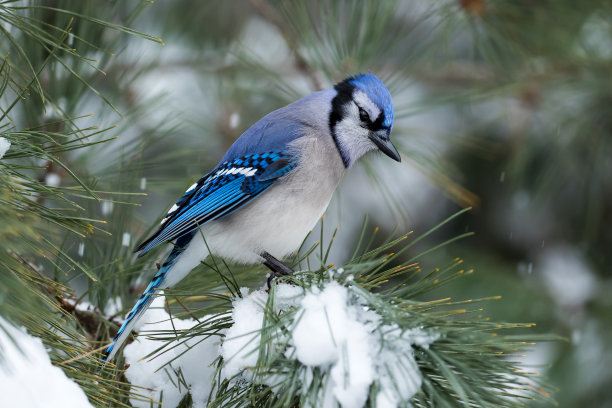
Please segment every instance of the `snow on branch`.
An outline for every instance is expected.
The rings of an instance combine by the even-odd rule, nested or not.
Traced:
[[[2,159],[11,146],[11,142],[7,139],[4,137],[0,137],[0,159]]]
[[[0,316],[0,399],[4,407],[59,407],[92,408],[83,390],[59,368],[53,365],[41,339],[34,337],[27,333],[25,329],[16,327]]]
[[[462,263],[456,259],[450,267],[436,271],[412,282],[399,279],[396,285],[381,286],[382,279],[420,273],[418,264],[401,265],[376,274],[363,274],[363,267],[372,268],[380,263],[367,262],[347,265],[343,268],[299,273],[274,284],[270,291],[259,290],[251,292],[244,288],[233,301],[231,310],[199,319],[179,320],[168,315],[160,298],[145,316],[148,337],[142,336],[126,347],[127,377],[133,385],[145,387],[145,399],[131,401],[134,406],[144,407],[161,398],[165,407],[185,406],[204,407],[244,406],[247,401],[255,406],[285,407],[289,406],[358,408],[362,407],[437,406],[443,402],[463,400],[467,405],[489,400],[493,406],[518,407],[522,398],[539,398],[540,381],[531,374],[518,369],[517,356],[527,344],[511,336],[497,335],[497,331],[530,325],[507,324],[491,322],[455,306],[473,304],[475,300],[452,302],[448,299],[426,302],[411,300],[412,295],[436,287],[441,283],[466,274],[463,270],[452,271]]]
[[[358,408],[364,406],[368,399],[373,383],[379,391],[376,396],[377,407],[395,407],[401,401],[407,402],[420,388],[422,381],[421,375],[413,354],[413,346],[426,347],[437,339],[440,334],[417,327],[404,330],[395,324],[385,324],[385,319],[370,308],[366,300],[349,286],[344,286],[335,281],[329,281],[323,287],[313,286],[307,289],[289,284],[277,284],[273,293],[274,314],[289,316],[281,329],[271,336],[273,344],[261,345],[261,334],[263,330],[264,314],[269,296],[260,290],[234,302],[232,317],[234,322],[225,337],[221,351],[225,364],[222,377],[252,379],[251,370],[257,368],[258,349],[276,346],[282,351],[282,358],[300,362],[304,376],[302,387],[309,389],[315,386],[315,377],[311,372],[317,368],[327,379],[327,383],[316,399],[325,402],[322,406],[334,407],[337,403],[344,408]],[[264,383],[274,388],[276,384],[285,382],[281,375],[275,374],[264,379]]]

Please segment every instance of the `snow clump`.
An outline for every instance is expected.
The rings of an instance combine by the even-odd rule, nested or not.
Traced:
[[[154,358],[143,358],[158,349],[163,343],[141,334],[131,343],[125,347],[124,352],[125,362],[130,365],[125,374],[130,383],[146,389],[137,388],[136,393],[149,398],[153,401],[158,401],[163,397],[163,406],[170,408],[177,407],[184,395],[189,391],[193,400],[192,408],[204,408],[211,389],[212,377],[216,368],[210,364],[219,356],[219,336],[212,336],[204,339],[197,337],[184,341],[177,345],[165,350]],[[140,320],[145,323],[143,328],[149,331],[171,333],[175,328],[178,334],[183,330],[190,329],[199,324],[195,319],[179,319],[172,317],[164,310],[164,296],[158,296],[152,303],[150,307]],[[151,406],[151,401],[136,398],[131,398],[130,403],[135,407],[147,408]],[[189,388],[182,386],[176,380],[178,372]],[[204,316],[201,321],[207,320],[210,316]],[[164,365],[172,360],[169,365]]]
[[[41,340],[28,334],[23,328],[17,328],[0,317],[0,349],[2,353],[2,358],[0,364],[0,399],[3,407],[35,408],[39,407],[58,408],[68,407],[81,408],[92,408],[84,392],[76,383],[69,379],[61,369],[52,365],[50,358]]]
[[[11,142],[5,138],[4,137],[0,137],[0,159],[2,159],[11,146]]]
[[[428,348],[430,344],[438,339],[439,335],[420,328],[401,328],[397,325],[385,323],[382,317],[368,306],[366,301],[355,289],[331,281],[320,287],[314,286],[307,289],[292,284],[276,283],[273,300],[265,290],[250,292],[243,288],[240,297],[233,301],[232,326],[224,333],[206,338],[194,337],[185,342],[166,349],[154,358],[142,358],[158,349],[162,343],[141,334],[124,349],[124,356],[129,366],[125,375],[132,385],[142,387],[137,392],[157,402],[162,396],[164,407],[176,407],[186,392],[190,391],[194,408],[204,408],[208,398],[216,390],[211,390],[215,368],[212,364],[220,354],[224,360],[220,378],[228,378],[235,384],[253,381],[253,376],[258,360],[266,307],[273,305],[275,314],[287,316],[286,329],[266,337],[275,343],[270,345],[283,355],[284,359],[297,360],[306,374],[301,378],[307,383],[313,381],[313,370],[317,368],[326,375],[327,382],[322,395],[317,396],[316,407],[360,408],[365,405],[369,397],[374,399],[378,408],[406,406],[422,385],[422,378],[414,354],[414,347]],[[180,320],[169,316],[163,306],[163,297],[159,296],[142,318],[147,331],[171,333],[191,328],[200,323],[191,319]],[[266,375],[261,373],[255,380],[273,387],[283,382],[282,374]],[[130,401],[134,407],[149,407],[150,401],[135,398]],[[179,374],[186,386],[178,386],[175,377]],[[213,316],[204,316],[201,321],[217,318]],[[312,384],[304,384],[307,389]]]

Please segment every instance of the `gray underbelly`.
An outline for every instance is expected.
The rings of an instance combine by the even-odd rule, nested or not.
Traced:
[[[202,229],[212,253],[241,262],[249,263],[260,261],[259,254],[266,251],[279,259],[297,250],[306,236],[314,227],[325,211],[344,172],[344,168],[337,152],[329,146],[317,140],[305,140],[300,149],[302,156],[300,165],[247,205],[227,216],[204,225]]]

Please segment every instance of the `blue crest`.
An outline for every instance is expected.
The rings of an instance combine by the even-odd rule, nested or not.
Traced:
[[[370,73],[357,75],[351,78],[346,81],[366,94],[371,100],[381,108],[384,114],[383,126],[391,129],[394,121],[394,112],[392,99],[390,93],[382,81],[377,77]]]

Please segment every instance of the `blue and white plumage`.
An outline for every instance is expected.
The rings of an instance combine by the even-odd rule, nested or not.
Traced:
[[[142,256],[159,244],[176,240],[173,249],[126,319],[113,341],[105,351],[105,360],[111,359],[128,336],[138,319],[151,303],[156,292],[177,283],[211,253],[243,263],[262,262],[276,273],[278,267],[288,269],[277,260],[295,251],[326,209],[345,171],[367,152],[377,149],[398,162],[401,158],[389,139],[394,117],[391,96],[382,82],[373,74],[363,74],[344,80],[331,89],[313,93],[267,115],[252,126],[232,145],[216,168],[190,187],[169,211],[158,230],[135,249]]]

